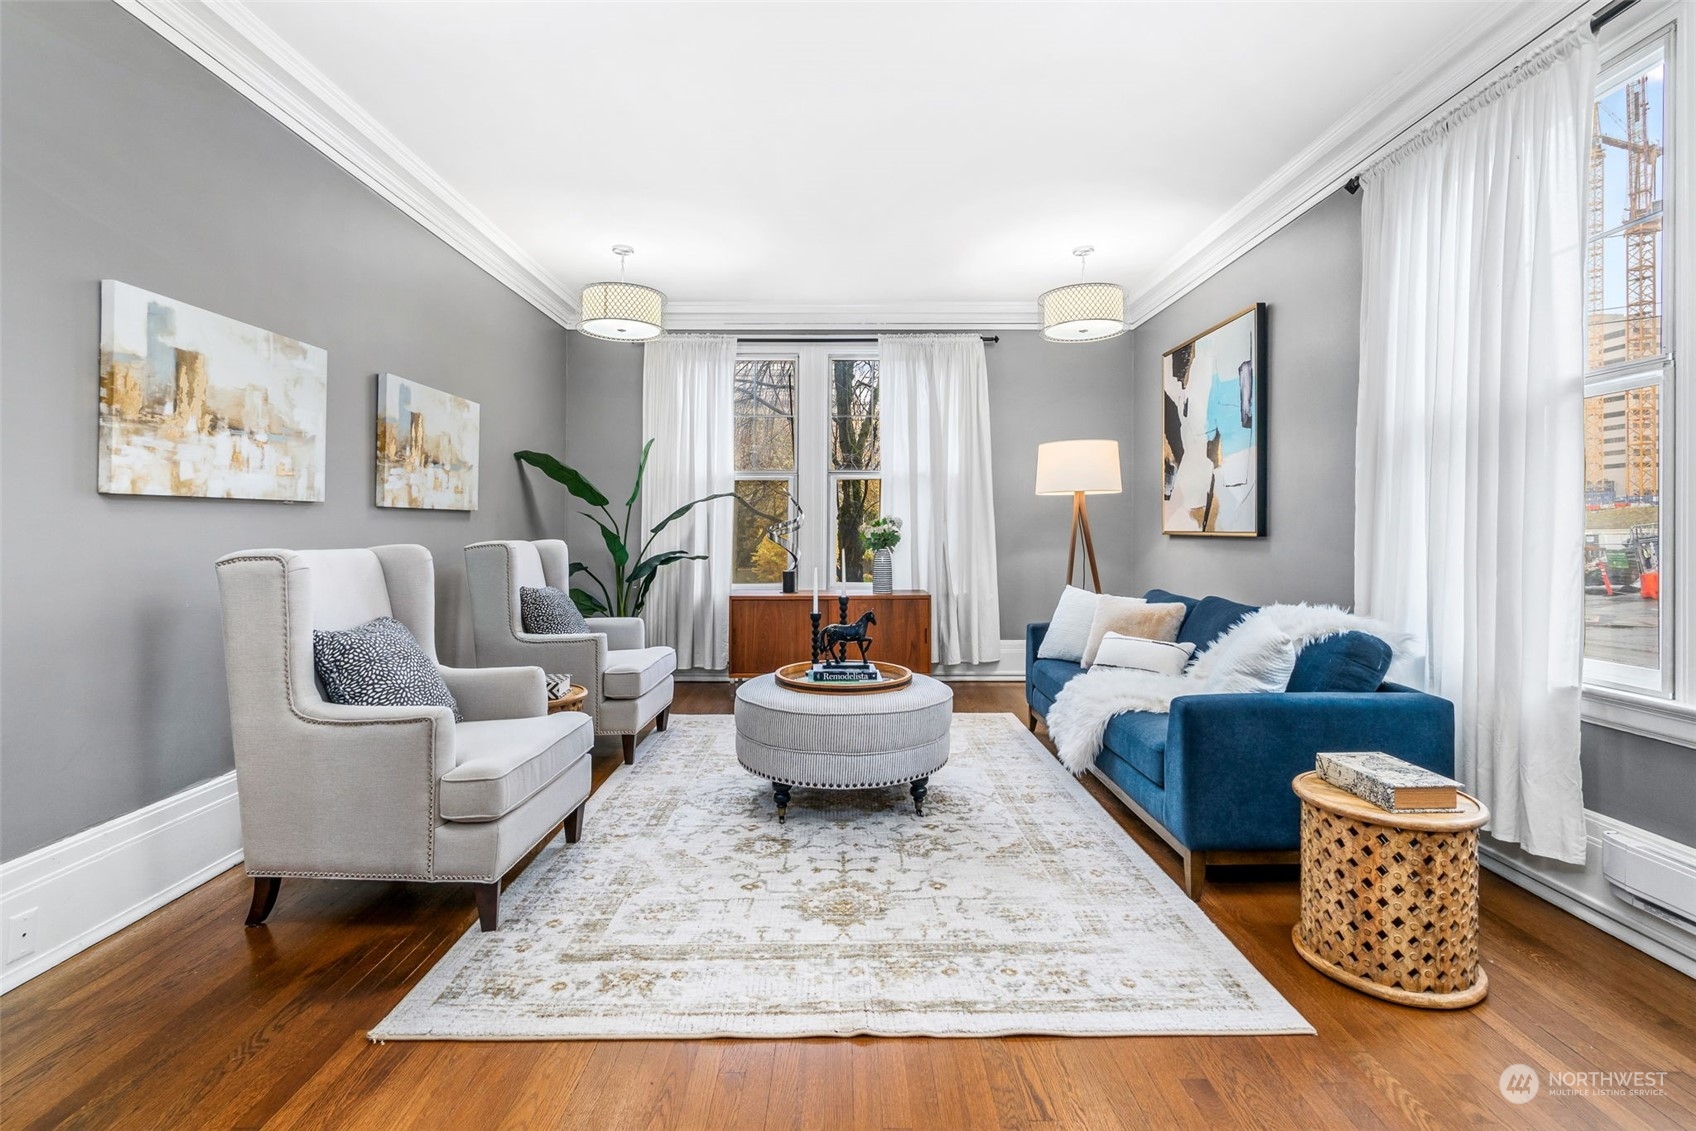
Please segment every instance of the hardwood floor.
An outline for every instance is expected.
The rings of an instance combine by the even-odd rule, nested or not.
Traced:
[[[294,881],[286,884],[265,928],[243,929],[250,887],[239,867],[0,999],[0,1120],[9,1127],[223,1128],[228,1127],[908,1128],[1361,1127],[1688,1127],[1696,1125],[1696,983],[1488,873],[1483,880],[1483,948],[1492,990],[1485,1004],[1453,1014],[1410,1010],[1356,994],[1307,968],[1289,943],[1298,901],[1292,870],[1213,875],[1201,905],[1227,936],[1317,1028],[1318,1037],[1078,1039],[1074,1038],[369,1044],[364,1035],[476,918],[466,886]],[[1664,1071],[1662,1095],[1551,1095],[1548,1072]],[[957,710],[1024,711],[1017,685],[956,684]],[[1175,875],[1178,858],[1089,778],[1090,790],[1156,861]],[[1504,1068],[1528,1064],[1542,1077],[1543,1092],[1524,1106],[1508,1105],[1497,1089]],[[732,702],[727,685],[681,685],[679,713],[727,712]],[[621,763],[616,739],[596,752],[597,785]]]

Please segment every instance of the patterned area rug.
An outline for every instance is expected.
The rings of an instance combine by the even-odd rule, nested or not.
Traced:
[[[775,820],[770,785],[737,765],[731,717],[674,717],[670,731],[645,740],[635,765],[618,770],[591,800],[580,844],[552,843],[504,894],[500,931],[467,933],[374,1031],[372,1040],[889,1036],[1289,1034],[1314,1031],[1012,715],[956,714],[950,763],[932,778],[924,818],[916,817],[906,788],[856,792],[795,791],[784,826]]]

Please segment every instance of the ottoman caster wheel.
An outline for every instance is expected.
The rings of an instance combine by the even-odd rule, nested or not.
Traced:
[[[791,786],[787,784],[774,782],[774,800],[776,804],[778,817],[780,824],[786,823],[786,812],[790,797]]]
[[[910,790],[914,803],[916,815],[922,817],[924,800],[928,792],[928,777],[918,779],[911,783]]]

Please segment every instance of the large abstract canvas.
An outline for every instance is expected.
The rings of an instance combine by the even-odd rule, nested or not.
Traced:
[[[477,507],[480,406],[472,401],[387,373],[379,376],[376,445],[376,504],[385,507],[472,511]]]
[[[1168,351],[1163,358],[1163,534],[1259,537],[1266,533],[1266,451],[1264,425],[1265,357],[1265,304],[1257,304]]]
[[[102,281],[98,489],[103,493],[308,502],[323,502],[327,403],[327,354],[323,349],[113,280]]]

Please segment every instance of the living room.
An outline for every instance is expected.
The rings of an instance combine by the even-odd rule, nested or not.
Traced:
[[[1674,365],[1696,331],[1687,0],[904,4],[5,1],[0,29],[0,1121],[32,1126],[641,1127],[1689,1126],[1696,1123],[1696,602],[1696,403]]]

